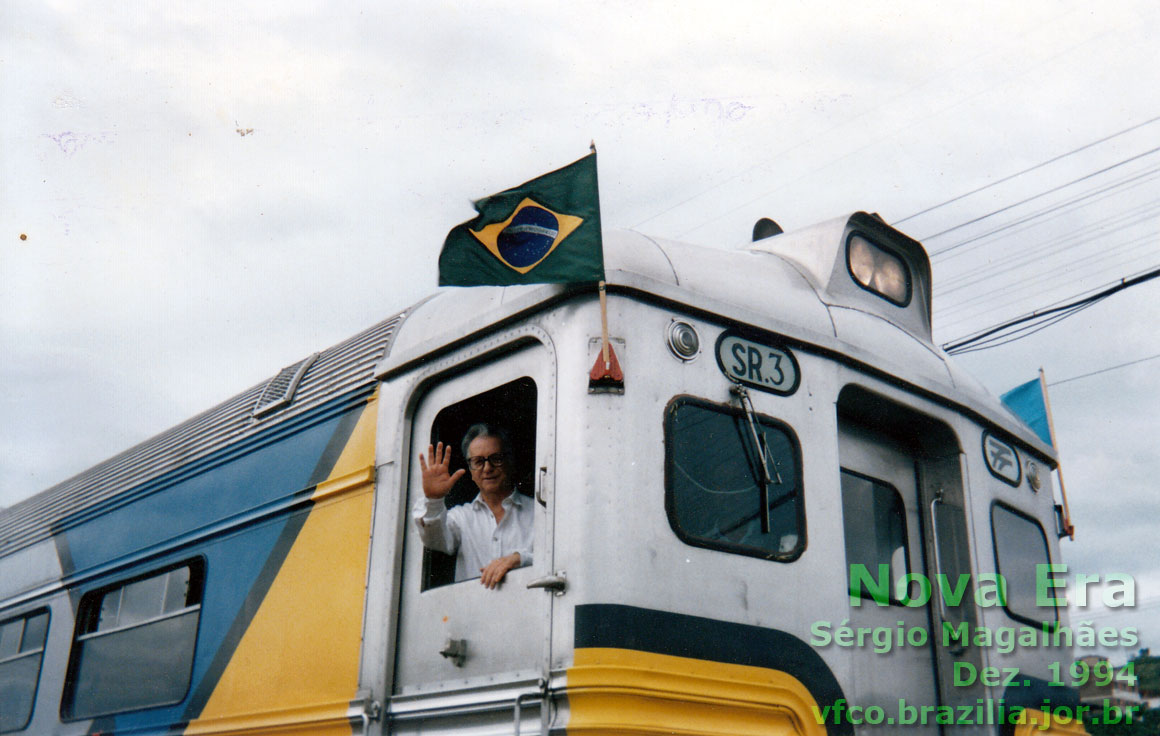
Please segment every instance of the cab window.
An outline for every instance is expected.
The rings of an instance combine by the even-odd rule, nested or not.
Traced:
[[[805,547],[805,525],[800,472],[800,452],[797,440],[788,426],[762,414],[750,418],[740,409],[682,396],[668,404],[665,421],[666,449],[665,479],[667,516],[675,533],[687,544],[784,562],[798,558]]]
[[[1046,565],[1050,563],[1047,539],[1042,527],[1031,517],[1004,506],[997,504],[992,507],[992,529],[997,572],[1001,575],[1005,585],[1005,610],[1015,619],[1034,624],[1056,624],[1057,612],[1054,606],[1038,606],[1036,599],[1036,574],[1038,565]]]
[[[847,569],[860,564],[873,579],[879,579],[879,571],[884,564],[889,569],[890,601],[897,602],[898,581],[904,579],[909,572],[905,510],[902,498],[896,489],[885,482],[843,469],[840,473]],[[850,595],[869,599],[874,597],[864,583],[854,588],[855,575],[850,575]]]
[[[536,383],[529,377],[523,377],[446,407],[438,412],[431,428],[429,438],[415,443],[425,449],[428,442],[433,445],[442,442],[452,446],[449,473],[468,468],[460,446],[465,433],[473,424],[484,423],[507,431],[513,455],[512,479],[516,492],[531,497],[534,492],[536,447],[536,414],[537,396]],[[424,548],[422,590],[453,583],[455,576],[455,556]],[[448,508],[471,502],[479,492],[468,471],[444,499]]]

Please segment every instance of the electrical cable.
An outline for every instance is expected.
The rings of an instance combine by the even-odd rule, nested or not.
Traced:
[[[1004,301],[1003,305],[989,304],[984,313],[1022,298],[1024,294],[1034,291],[1038,292],[1041,284],[1059,275],[1094,262],[1101,262],[1105,269],[1085,272],[1088,277],[1111,270],[1118,270],[1140,256],[1134,255],[1127,259],[1123,258],[1129,254],[1136,254],[1143,249],[1151,261],[1155,250],[1155,239],[1160,231],[1154,230],[1127,241],[1101,248],[1096,252],[1076,257],[1049,268],[1036,271],[1028,277],[1020,279],[1017,283],[1000,285],[993,289],[969,294],[959,301],[947,303],[941,300],[938,307],[939,311],[958,310],[982,301],[989,301],[994,295],[1003,294],[1013,297]],[[943,291],[941,296],[994,280],[993,276],[985,275]],[[1073,244],[1070,248],[1093,244],[1089,241]]]
[[[1007,329],[1044,316],[1070,310],[1078,306],[1096,302],[1121,291],[1151,280],[1160,276],[1160,267],[1135,277],[1123,279],[1117,284],[1098,293],[1064,305],[1053,307],[1016,318],[983,330],[978,333],[943,344],[942,349],[951,354],[983,339]]]
[[[1091,148],[1143,127],[1160,121],[1160,115],[1140,123],[1129,127],[1105,137],[1054,157],[996,181],[927,208],[896,221],[895,225],[900,224],[914,218],[958,201],[1059,161],[1070,156]]]
[[[1160,147],[1156,147],[1108,166],[1014,203],[990,212],[931,235],[924,236],[918,240],[928,241],[970,225],[976,223],[1066,188],[1075,184],[1095,177],[1119,167],[1154,154],[1160,151]],[[948,252],[960,246],[956,245],[936,252],[932,252],[932,257]]]
[[[1159,358],[1160,354],[1155,354],[1146,357],[1110,366],[1091,372],[1048,383],[1049,387],[1056,386],[1102,374]]]
[[[963,246],[992,236],[1011,228],[1028,223],[1040,218],[1102,194],[1107,194],[1122,186],[1133,183],[1137,186],[1150,182],[1160,175],[1160,164],[1149,169],[1104,187],[1092,190],[1066,201],[1044,208],[983,233],[966,239],[931,253],[932,261],[952,251],[956,251]],[[1077,210],[1101,200],[1096,199],[1074,208]]]
[[[939,297],[960,288],[961,284],[981,275],[1000,271],[1007,272],[1040,259],[1039,255],[1049,251],[1049,256],[1055,256],[1081,246],[1090,245],[1113,234],[1148,222],[1154,214],[1160,210],[1160,201],[1148,205],[1134,208],[1126,212],[1120,212],[1102,219],[1093,221],[1082,227],[1070,230],[1063,237],[1052,237],[1019,249],[997,259],[965,270],[951,277],[939,279]],[[1091,231],[1097,231],[1093,237]]]
[[[990,301],[994,295],[1001,294],[1010,289],[1010,287],[1000,287],[952,306],[958,309],[966,306],[975,305],[982,301],[987,301],[983,308],[968,314],[963,314],[948,324],[942,325],[942,329],[947,330],[952,326],[973,321],[984,315],[999,311],[1009,306],[1026,300],[1025,291],[1015,290],[1011,297],[998,302]],[[1123,272],[1124,268],[1136,261],[1144,260],[1154,263],[1153,257],[1150,250],[1145,259],[1134,256],[1128,260],[1104,265],[1105,267],[1084,275],[1089,279],[1097,278],[1113,272]],[[1046,277],[1032,279],[1027,282],[1028,289],[1045,280]],[[1121,280],[1117,279],[1109,283],[1113,285]],[[1132,272],[1133,275],[1143,272],[1138,270]],[[944,312],[947,307],[940,307]]]

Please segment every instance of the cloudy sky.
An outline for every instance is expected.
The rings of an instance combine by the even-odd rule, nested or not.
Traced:
[[[771,215],[788,230],[859,209],[877,212],[923,242],[934,256],[937,340],[943,342],[1160,265],[1160,97],[1155,41],[1160,33],[1160,11],[1154,2],[778,2],[728,3],[310,3],[2,3],[0,14],[0,505],[10,505],[271,376],[277,370],[406,306],[435,288],[435,258],[447,229],[473,215],[469,201],[575,160],[598,142],[604,224],[726,249],[745,243],[754,219]],[[1068,379],[1158,355],[1159,279],[1125,292],[1019,342],[963,356],[964,364],[997,394],[1045,370],[1052,389],[1060,451],[1079,535],[1063,545],[1065,559],[1076,571],[1133,573],[1139,585],[1137,609],[1099,620],[1144,628],[1144,643],[1160,649],[1160,518],[1157,372],[1160,360],[1148,360],[1074,381]]]

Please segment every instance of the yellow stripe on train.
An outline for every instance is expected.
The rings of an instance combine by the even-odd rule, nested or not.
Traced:
[[[372,511],[376,400],[371,398],[330,474],[312,495],[315,504],[199,718],[188,725],[185,734],[238,733],[273,735],[310,733],[349,736],[351,729],[347,714],[350,702],[356,697],[366,575]]]
[[[816,718],[817,704],[805,686],[792,675],[770,669],[613,648],[580,648],[575,651],[574,666],[567,671],[567,686],[570,715],[567,731],[573,735],[658,734],[689,736],[724,734],[735,736],[785,734],[824,736],[826,729]]]

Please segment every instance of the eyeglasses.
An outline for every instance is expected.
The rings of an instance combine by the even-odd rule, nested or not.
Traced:
[[[485,463],[490,464],[492,468],[502,468],[506,462],[503,454],[497,453],[489,456],[479,456],[468,458],[468,463],[473,470],[479,470],[483,469]]]

